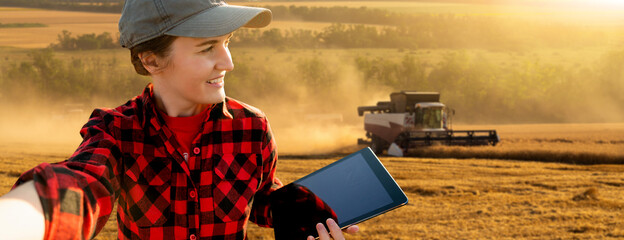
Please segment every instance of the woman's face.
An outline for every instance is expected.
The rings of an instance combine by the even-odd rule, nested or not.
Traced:
[[[159,89],[161,93],[167,95],[167,99],[175,101],[181,105],[212,104],[221,102],[225,99],[224,84],[224,77],[227,72],[233,70],[234,66],[232,60],[228,47],[231,34],[221,36],[208,38],[199,38],[179,37],[171,44],[171,52],[166,61],[165,67],[158,73]]]

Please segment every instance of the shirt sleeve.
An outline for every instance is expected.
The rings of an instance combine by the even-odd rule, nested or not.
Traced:
[[[62,162],[52,164],[44,163],[26,172],[20,176],[13,188],[27,181],[33,180],[42,205],[45,217],[45,239],[91,239],[103,228],[111,213],[113,205],[119,191],[118,172],[118,159],[121,159],[121,153],[115,139],[108,130],[113,121],[111,115],[102,110],[97,109],[92,114],[89,120],[80,131],[83,141],[73,155],[68,159]]]
[[[272,221],[270,207],[269,194],[284,185],[281,182],[275,175],[277,159],[277,150],[274,138],[268,122],[266,124],[266,130],[264,135],[262,147],[263,175],[263,180],[258,191],[255,195],[250,217],[250,221],[254,222],[261,227],[272,227]]]

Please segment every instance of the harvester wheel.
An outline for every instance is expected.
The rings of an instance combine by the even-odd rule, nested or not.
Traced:
[[[377,154],[382,154],[384,150],[385,150],[389,147],[389,143],[383,139],[375,135],[372,135],[371,139],[371,143],[370,147],[376,155]]]

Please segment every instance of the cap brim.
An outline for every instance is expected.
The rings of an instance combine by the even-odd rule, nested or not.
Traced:
[[[267,26],[271,21],[272,15],[270,10],[263,8],[228,5],[222,5],[211,8],[190,18],[164,33],[168,35],[190,37],[197,37],[201,38],[221,36],[232,32],[241,27],[259,28]]]

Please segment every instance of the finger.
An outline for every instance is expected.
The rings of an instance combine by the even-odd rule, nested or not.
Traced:
[[[315,238],[311,235],[307,237],[307,240],[315,240]]]
[[[345,231],[346,233],[353,234],[357,233],[359,231],[359,227],[356,225],[355,225],[348,227]]]
[[[319,236],[319,240],[330,240],[330,238],[329,234],[322,223],[317,223],[316,228]]]
[[[326,222],[331,233],[331,235],[334,239],[335,240],[343,240],[345,239],[343,234],[342,231],[338,225],[333,219],[329,218]]]

